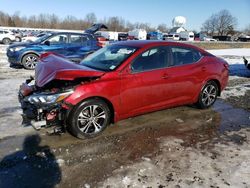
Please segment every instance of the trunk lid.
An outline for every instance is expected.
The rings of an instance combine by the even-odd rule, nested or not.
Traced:
[[[109,28],[105,25],[100,23],[96,24],[93,25],[89,28],[84,31],[84,33],[86,33],[93,34],[101,29],[107,29]]]
[[[105,72],[104,72],[89,68],[85,66],[76,64],[68,60],[58,56],[52,53],[48,53],[43,55],[42,54],[40,62],[37,64],[35,72],[35,78],[36,86],[41,87],[45,86],[48,83],[53,80],[74,80],[77,78],[88,78],[86,77],[92,78],[99,77],[105,74]]]

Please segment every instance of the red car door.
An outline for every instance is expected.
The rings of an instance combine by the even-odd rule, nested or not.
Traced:
[[[170,82],[173,86],[172,94],[172,98],[168,100],[170,101],[169,102],[174,104],[175,105],[179,105],[177,104],[192,102],[191,100],[196,96],[199,91],[202,81],[206,74],[203,63],[201,62],[202,56],[197,50],[188,48],[178,47],[171,47],[172,60],[170,65],[166,72],[168,75],[168,82]]]
[[[166,70],[167,62],[169,57],[168,48],[164,47],[159,47],[150,49],[140,55],[131,63],[130,70],[126,73],[122,75],[121,82],[121,103],[123,106],[123,114],[139,114],[146,111],[150,111],[159,108],[160,106],[164,106],[167,98],[170,94],[172,89],[172,85],[168,83],[167,78]]]

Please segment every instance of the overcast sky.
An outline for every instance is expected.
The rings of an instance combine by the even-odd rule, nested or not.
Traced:
[[[33,0],[0,0],[0,10],[6,12],[4,13],[12,14],[19,10],[21,16],[37,15],[41,13],[53,13],[57,15],[61,18],[70,15],[80,18],[84,18],[87,13],[94,12],[98,19],[109,18],[107,17],[116,16],[121,17],[133,23],[138,22],[148,23],[152,26],[157,26],[158,24],[165,23],[168,27],[172,27],[171,22],[175,16],[184,16],[187,20],[186,28],[190,29],[199,30],[203,22],[213,14],[218,12],[223,9],[229,10],[233,16],[237,18],[238,22],[238,29],[243,29],[248,25],[250,25],[250,0],[176,0],[104,0],[43,0],[39,1]]]

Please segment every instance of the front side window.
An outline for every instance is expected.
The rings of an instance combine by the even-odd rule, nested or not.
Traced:
[[[140,72],[149,71],[151,70],[163,68],[167,66],[168,58],[168,52],[167,47],[156,47],[158,48],[153,48],[148,50],[144,52],[136,58],[136,60],[132,63],[131,68],[133,72]]]
[[[173,60],[171,65],[173,66],[189,64],[197,62],[202,56],[200,52],[196,50],[191,48],[177,47],[171,47],[172,56],[172,60]]]
[[[111,45],[101,49],[86,57],[80,64],[95,69],[105,71],[111,71],[115,69],[125,60],[134,53],[137,49],[136,47],[123,46],[115,45]]]
[[[67,35],[63,34],[59,35],[57,35],[50,38],[48,41],[50,41],[51,44],[60,44],[67,43]]]

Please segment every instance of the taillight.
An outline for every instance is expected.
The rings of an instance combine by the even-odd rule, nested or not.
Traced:
[[[97,46],[101,47],[105,47],[107,43],[107,39],[104,37],[97,37]]]
[[[101,48],[105,46],[106,45],[102,42],[98,41],[97,44],[97,46],[101,47]]]

